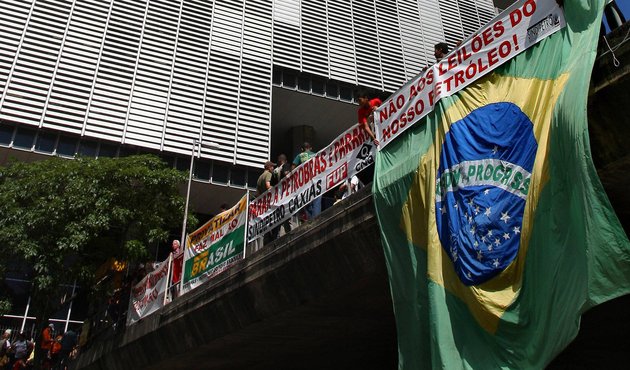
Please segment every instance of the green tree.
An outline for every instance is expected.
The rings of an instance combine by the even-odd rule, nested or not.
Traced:
[[[158,157],[144,155],[121,158],[115,158],[66,160],[57,158],[31,163],[12,162],[5,167],[0,167],[0,269],[27,268],[32,282],[31,305],[39,321],[38,329],[58,307],[60,284],[72,283],[75,279],[86,287],[92,286],[95,270],[111,257],[131,262],[148,258],[148,246],[165,241],[171,230],[181,225],[184,203],[178,187],[186,180],[186,175],[165,165]],[[197,221],[191,216],[189,223],[193,226]]]

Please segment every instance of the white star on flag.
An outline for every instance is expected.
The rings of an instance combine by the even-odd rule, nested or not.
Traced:
[[[501,213],[502,215],[500,219],[506,223],[507,223],[510,218],[511,218],[506,211],[505,213],[501,212]]]
[[[498,146],[496,145],[495,145],[492,151],[493,156],[495,154],[497,154],[498,150]]]
[[[477,215],[478,215],[480,211],[480,207],[478,206],[476,206],[474,211],[476,216]]]
[[[492,213],[491,208],[492,207],[488,207],[488,209],[487,207],[484,213],[487,217],[490,217],[491,213]]]
[[[473,225],[471,228],[470,233],[474,235],[476,231],[476,227]]]
[[[488,251],[492,251],[493,249],[492,243],[491,245],[490,243],[487,247]]]
[[[443,205],[441,208],[440,206],[440,210],[442,215],[446,214],[446,209]]]
[[[499,244],[501,243],[499,238],[495,238],[495,240],[494,244],[497,246],[501,245]]]
[[[485,189],[483,193],[485,194],[483,195],[488,195],[490,191],[489,189]]]
[[[498,259],[494,259],[493,264],[494,267],[497,268],[499,267],[499,263]]]
[[[503,236],[504,239],[506,240],[510,239],[510,235],[508,233],[504,233]]]
[[[520,227],[516,226],[518,227],[514,227],[513,230],[514,234],[517,235],[515,234],[520,234],[521,230],[520,232]]]
[[[492,230],[488,230],[487,236],[489,237],[493,235]]]
[[[484,244],[487,240],[487,236],[482,236],[481,239],[483,243],[484,241]]]
[[[480,262],[482,260],[483,256],[481,251],[477,251],[477,258]]]
[[[471,198],[468,203],[468,205],[472,207],[474,204],[473,199]]]
[[[458,209],[459,205],[457,201],[454,206],[455,209]]]

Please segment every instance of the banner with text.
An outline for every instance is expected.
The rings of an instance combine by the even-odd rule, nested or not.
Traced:
[[[407,83],[395,93],[376,110],[374,118],[377,138],[380,142],[379,151],[408,128],[432,111],[437,101],[444,97],[452,95],[543,39],[564,27],[565,23],[563,11],[554,0],[529,0],[524,2],[518,2],[471,37],[455,50],[423,73]]]
[[[255,240],[287,220],[312,201],[356,174],[374,162],[375,146],[365,131],[355,125],[340,135],[328,146],[316,153],[314,157],[297,167],[276,185],[252,201],[250,205],[248,227],[248,241]]]
[[[170,257],[159,264],[155,270],[146,276],[136,285],[132,288],[128,312],[127,325],[130,325],[138,321],[142,318],[156,311],[164,305],[164,296],[166,292],[170,264],[171,259]]]
[[[235,262],[243,258],[245,241],[246,221],[248,197],[246,193],[235,206],[214,217],[200,228],[187,236],[187,241],[184,253],[184,270],[182,294],[187,292],[201,285],[224,270]]]

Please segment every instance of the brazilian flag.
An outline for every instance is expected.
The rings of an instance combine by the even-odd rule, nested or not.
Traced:
[[[400,369],[442,368],[446,369],[543,368],[577,335],[581,314],[595,305],[630,292],[630,243],[609,203],[591,161],[586,114],[588,87],[596,50],[604,0],[564,0],[564,9],[567,26],[455,95],[441,100],[432,113],[378,153],[373,192],[388,268],[398,332]]]

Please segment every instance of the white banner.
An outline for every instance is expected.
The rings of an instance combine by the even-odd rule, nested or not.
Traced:
[[[214,276],[228,268],[233,263],[243,258],[244,252],[248,196],[246,193],[236,205],[214,217],[200,228],[188,235],[184,254],[182,292],[183,294],[201,285]]]
[[[138,321],[142,318],[156,311],[164,305],[164,297],[166,292],[168,279],[169,269],[171,257],[160,263],[155,270],[143,278],[137,285],[132,288],[128,312],[127,325],[130,325]]]
[[[256,239],[284,222],[297,213],[300,209],[373,163],[376,150],[374,145],[365,131],[356,125],[337,137],[330,145],[316,153],[314,157],[297,167],[276,185],[252,201],[250,205],[248,220],[248,242]]]
[[[379,107],[374,114],[374,118],[376,130],[375,134],[380,143],[379,150],[385,147],[404,131],[432,111],[437,101],[444,97],[450,96],[459,91],[541,40],[564,27],[565,23],[563,11],[554,0],[529,0],[517,2],[440,61],[426,71],[407,83]]]

